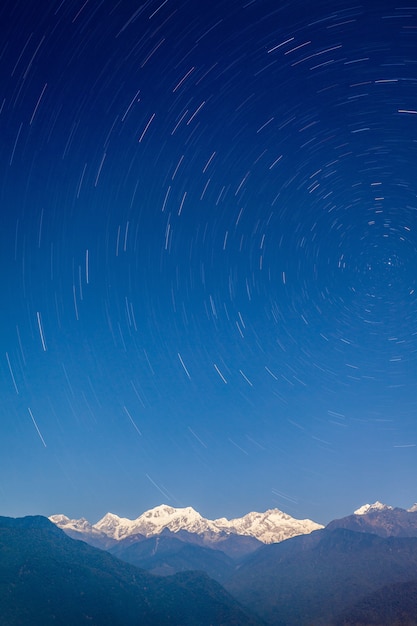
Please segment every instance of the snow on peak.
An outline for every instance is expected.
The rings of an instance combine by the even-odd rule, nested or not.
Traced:
[[[417,512],[417,503],[413,504],[409,509],[406,510],[411,513],[413,512]]]
[[[252,512],[240,518],[229,520],[222,518],[213,521],[222,530],[235,533],[241,535],[247,535],[252,536],[265,543],[275,543],[294,536],[302,534],[307,534],[324,527],[310,520],[298,520],[283,512],[278,509],[271,509],[262,513],[256,512]]]
[[[130,534],[133,534],[132,527],[135,522],[127,518],[121,518],[114,514],[109,512],[96,523],[92,527],[93,529],[115,539],[121,539]]]
[[[93,525],[93,528],[115,539],[119,540],[134,534],[141,534],[147,536],[151,536],[159,534],[166,528],[173,532],[177,532],[180,530],[186,530],[190,532],[201,534],[209,530],[220,531],[213,527],[211,522],[205,519],[191,507],[181,508],[175,508],[165,505],[160,505],[145,512],[137,518],[133,520],[126,518],[121,518],[111,513],[107,513],[103,518]]]
[[[54,523],[58,525],[64,525],[71,521],[69,517],[68,517],[63,514],[56,514],[48,517],[49,520]]]
[[[143,518],[156,520],[157,519],[161,521],[161,523],[168,522],[180,515],[185,516],[191,519],[203,519],[200,514],[191,507],[180,508],[176,508],[166,505],[160,505],[147,511],[137,518],[138,520]]]
[[[210,520],[203,517],[191,507],[176,508],[163,504],[147,511],[134,520],[119,517],[112,513],[108,513],[92,526],[86,519],[72,520],[63,515],[51,516],[50,520],[65,530],[74,530],[94,534],[101,533],[112,539],[120,540],[132,535],[139,534],[149,537],[160,534],[165,528],[175,533],[182,530],[201,535],[208,533],[213,537],[221,537],[223,533],[251,536],[265,543],[274,543],[297,535],[306,534],[323,527],[310,520],[298,520],[277,509],[270,509],[263,513],[251,512],[241,518],[231,519],[221,518],[214,520]]]
[[[136,532],[149,536],[162,533],[160,532],[166,528],[173,532],[177,532],[180,530],[186,530],[190,532],[200,534],[210,530],[219,532],[210,520],[207,520],[191,507],[179,508],[175,508],[165,505],[161,505],[145,512],[135,520],[135,524],[138,530]]]
[[[65,530],[71,530],[79,532],[91,532],[93,529],[92,525],[84,518],[76,519],[72,519],[62,514],[49,516],[49,520],[57,525],[61,528]]]
[[[365,515],[369,513],[374,511],[393,510],[393,506],[386,505],[378,501],[374,502],[376,503],[370,504],[366,504],[362,506],[356,510],[354,512],[355,515]]]

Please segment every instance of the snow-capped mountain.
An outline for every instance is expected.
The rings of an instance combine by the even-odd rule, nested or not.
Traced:
[[[254,537],[264,543],[270,543],[279,542],[297,535],[306,534],[324,527],[308,519],[298,520],[276,509],[269,510],[263,513],[253,512],[249,513],[243,517],[230,520],[223,518],[212,520],[206,519],[191,507],[181,508],[175,508],[165,505],[161,505],[147,511],[134,520],[119,517],[109,512],[95,524],[91,524],[83,518],[79,520],[72,520],[63,515],[54,515],[49,518],[61,528],[73,536],[78,533],[85,538],[89,535],[99,537],[105,537],[118,541],[137,534],[147,537],[158,535],[165,529],[175,533],[182,530],[199,535],[221,536],[234,534]]]
[[[117,541],[109,535],[100,531],[87,520],[85,518],[75,519],[71,519],[64,515],[60,514],[58,515],[52,515],[49,519],[63,530],[64,530],[66,534],[73,538],[83,540],[92,545],[103,549],[107,549]]]
[[[279,542],[294,536],[303,534],[307,534],[324,527],[308,519],[298,520],[277,509],[271,509],[263,513],[253,512],[249,513],[243,517],[230,520],[223,518],[214,520],[214,524],[222,530],[242,535],[247,535],[255,537],[264,543],[272,543]]]
[[[378,501],[374,502],[376,503],[370,504],[366,504],[362,506],[356,510],[354,512],[355,515],[365,515],[371,512],[393,510],[393,506],[386,505]]]
[[[65,530],[72,530],[78,532],[94,532],[94,528],[89,521],[84,518],[76,519],[71,519],[63,514],[59,514],[50,516],[50,520],[61,528]]]
[[[186,530],[192,533],[201,534],[208,531],[220,532],[213,522],[204,518],[196,511],[192,507],[180,508],[175,508],[165,505],[161,505],[147,511],[134,520],[124,518],[120,518],[116,515],[108,513],[94,525],[94,528],[118,540],[134,534],[141,534],[148,537],[160,534],[165,528],[173,532],[177,532],[180,530]]]
[[[368,504],[364,505],[358,509],[351,515],[340,519],[334,520],[327,525],[327,530],[333,530],[337,528],[344,528],[353,531],[370,533],[385,537],[393,536],[400,537],[417,537],[417,507],[414,505],[408,510],[383,504],[377,501],[373,504]]]
[[[407,508],[407,512],[417,512],[417,504],[416,502],[413,506],[408,509]]]

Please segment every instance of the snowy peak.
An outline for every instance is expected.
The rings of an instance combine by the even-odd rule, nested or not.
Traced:
[[[192,533],[202,534],[207,531],[218,531],[210,520],[205,519],[196,511],[191,507],[179,508],[175,508],[164,505],[160,505],[144,513],[135,520],[137,531],[146,536],[151,536],[162,532],[166,528],[172,532],[177,532],[182,529]]]
[[[91,524],[84,518],[76,519],[72,519],[62,514],[54,515],[49,517],[50,521],[51,521],[64,530],[68,531],[70,530],[78,532],[93,532],[94,530]]]
[[[102,549],[106,549],[117,542],[111,535],[96,528],[90,522],[84,518],[76,519],[71,519],[64,515],[60,514],[50,516],[49,519],[59,527],[69,536],[75,539],[84,541],[94,546]]]
[[[264,543],[273,543],[281,541],[297,535],[306,534],[324,527],[310,520],[298,520],[277,509],[270,509],[263,513],[255,512],[248,513],[245,517],[229,520],[223,518],[215,520],[214,523],[222,530],[242,535],[247,535],[255,537]]]
[[[58,525],[65,525],[69,522],[71,522],[70,518],[62,514],[56,514],[49,517],[50,521]]]
[[[355,516],[356,515],[365,515],[371,512],[389,510],[393,510],[393,507],[388,505],[382,504],[381,502],[377,501],[375,503],[371,504],[366,504],[362,506],[358,509],[354,511]]]
[[[201,515],[191,507],[180,508],[176,508],[165,505],[160,505],[147,511],[137,518],[137,521],[142,520],[152,521],[157,525],[165,525],[170,523],[174,520],[181,518],[190,522],[199,521],[203,519]]]
[[[408,512],[412,513],[417,512],[417,503],[414,503],[416,504],[412,504],[414,505],[408,509],[407,508],[407,512]]]
[[[264,543],[271,543],[278,542],[297,535],[306,534],[323,527],[310,520],[300,520],[293,518],[277,509],[272,509],[263,513],[253,512],[249,513],[243,517],[230,520],[223,518],[212,520],[206,519],[191,507],[175,508],[165,505],[161,505],[145,512],[134,520],[119,517],[112,513],[108,513],[96,523],[92,525],[84,519],[72,520],[62,515],[54,515],[49,518],[65,531],[104,535],[110,539],[118,541],[130,536],[138,534],[148,537],[159,535],[165,528],[174,533],[184,530],[193,534],[209,536],[215,541],[219,540],[226,535],[242,535],[254,537]]]
[[[352,531],[370,533],[383,537],[417,537],[417,507],[412,507],[408,511],[400,507],[393,507],[377,502],[371,505],[367,504],[361,507],[351,515],[340,519],[334,520],[327,525],[326,529],[333,530],[343,528]]]
[[[103,517],[97,523],[92,526],[93,529],[115,539],[119,540],[131,534],[135,534],[134,526],[136,521],[120,517],[112,513],[108,513]]]
[[[177,509],[168,505],[163,504],[149,510],[144,513],[140,517],[152,518],[156,518],[167,519],[175,515],[180,510],[189,513],[193,515],[200,516],[192,507],[188,507],[183,509]]]
[[[126,518],[121,518],[111,513],[107,513],[103,518],[93,525],[94,529],[103,533],[114,539],[120,540],[134,534],[139,534],[149,537],[159,534],[166,528],[173,532],[177,532],[180,530],[186,530],[193,533],[201,534],[207,531],[214,531],[219,532],[210,521],[205,519],[191,507],[181,508],[175,508],[165,505],[161,505],[147,511],[137,518],[133,520]]]

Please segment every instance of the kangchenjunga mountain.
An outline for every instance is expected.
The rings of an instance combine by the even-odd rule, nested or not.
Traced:
[[[92,524],[84,518],[72,520],[63,515],[54,515],[49,518],[70,536],[106,550],[124,561],[158,575],[167,575],[192,570],[204,571],[211,577],[221,583],[229,577],[240,560],[266,543],[271,543],[301,534],[309,533],[323,526],[309,520],[298,520],[276,509],[262,513],[252,512],[241,518],[230,520],[223,518],[212,520],[206,519],[191,507],[175,508],[163,504],[144,513],[134,520],[120,517],[108,512],[98,523]]]
[[[134,535],[140,535],[147,537],[158,535],[166,528],[174,533],[185,531],[204,538],[205,545],[221,543],[231,535],[235,535],[254,538],[263,543],[275,543],[297,535],[309,533],[324,526],[308,519],[298,520],[277,509],[268,510],[264,513],[252,512],[243,517],[229,520],[225,518],[210,520],[203,517],[191,507],[181,508],[175,508],[165,505],[161,505],[145,512],[137,518],[133,520],[108,513],[96,523],[92,524],[85,519],[71,519],[64,515],[52,515],[49,519],[71,536],[81,538],[91,543],[112,545],[116,542]]]
[[[9,626],[47,626],[51,625],[74,626],[89,624],[96,626],[172,626],[207,626],[211,625],[256,626],[262,622],[251,616],[217,583],[201,572],[187,572],[164,578],[154,576],[81,541],[73,540],[46,518],[36,516],[17,519],[0,517],[0,623]]]

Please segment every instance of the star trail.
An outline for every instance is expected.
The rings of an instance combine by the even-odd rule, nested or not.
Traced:
[[[416,501],[417,441],[417,5],[391,2],[234,0],[54,1],[37,6],[6,0],[0,9],[1,305],[0,314],[0,496],[4,515],[63,513],[95,520],[108,511],[132,518],[163,501],[173,506],[192,506],[208,517],[231,516],[277,507],[292,515],[327,522],[375,499],[406,508]]]

